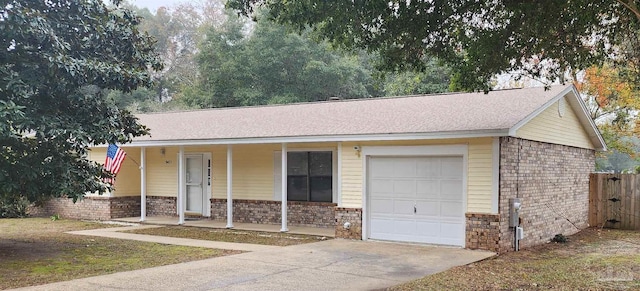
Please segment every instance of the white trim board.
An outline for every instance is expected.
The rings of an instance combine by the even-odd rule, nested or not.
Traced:
[[[351,142],[380,141],[411,140],[455,139],[502,136],[508,136],[509,128],[499,129],[468,131],[422,133],[379,134],[353,135],[336,135],[304,136],[282,137],[261,137],[243,138],[221,139],[197,139],[144,141],[146,140],[133,141],[129,144],[122,145],[123,147],[158,146],[179,146],[216,145],[239,144],[267,144],[296,143],[338,142]],[[106,143],[92,146],[93,147],[107,147]]]

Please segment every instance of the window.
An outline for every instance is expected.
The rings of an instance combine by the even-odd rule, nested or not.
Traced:
[[[328,151],[324,152],[291,152],[287,153],[287,185],[288,189],[287,193],[289,201],[332,202],[332,152]]]

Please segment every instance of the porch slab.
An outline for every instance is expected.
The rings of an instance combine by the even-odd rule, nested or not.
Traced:
[[[132,217],[112,219],[114,221],[132,223],[136,223],[158,225],[178,225],[178,217],[158,216],[154,216],[150,217],[146,217],[145,221],[141,222],[139,217]],[[313,235],[317,236],[334,237],[336,231],[332,228],[320,228],[296,226],[288,226],[289,230],[288,233],[294,234]],[[259,231],[268,232],[280,232],[280,224],[265,224],[243,223],[238,223],[234,222],[234,229],[241,230]],[[226,221],[211,220],[206,218],[190,220],[192,219],[185,220],[184,226],[224,229],[226,228]]]

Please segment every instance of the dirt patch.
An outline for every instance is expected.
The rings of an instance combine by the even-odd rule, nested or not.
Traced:
[[[625,231],[590,228],[570,237],[568,243],[549,243],[518,252],[507,253],[478,263],[458,267],[411,282],[390,288],[390,290],[636,290],[640,289],[640,231]]]
[[[0,289],[15,288],[49,283],[112,273],[159,266],[239,253],[238,251],[232,251],[165,245],[152,243],[96,237],[79,236],[63,233],[69,231],[111,227],[105,224],[70,220],[51,221],[50,219],[30,218],[26,219],[0,219],[0,275]]]
[[[131,233],[152,235],[195,239],[227,242],[256,244],[280,246],[285,246],[302,244],[327,240],[327,237],[319,236],[269,232],[247,231],[228,229],[217,229],[186,226],[167,226],[165,227],[153,228],[125,231]]]

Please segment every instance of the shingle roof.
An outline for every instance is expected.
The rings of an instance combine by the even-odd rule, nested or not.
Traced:
[[[508,130],[565,90],[569,86],[553,86],[548,90],[541,88],[514,89],[495,91],[487,93],[459,93],[383,98],[359,99],[283,105],[213,109],[178,112],[143,114],[138,115],[140,121],[151,129],[151,136],[139,137],[135,141],[217,140],[226,139],[332,136],[357,135],[451,133],[499,130]]]

